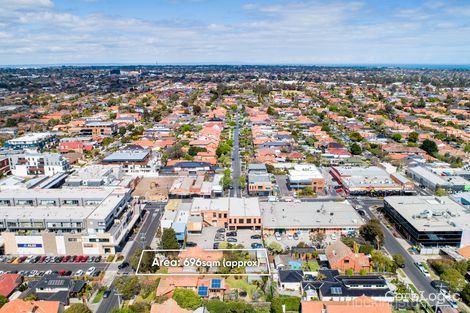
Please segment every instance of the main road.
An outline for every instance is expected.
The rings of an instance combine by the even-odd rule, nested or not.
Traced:
[[[405,260],[405,267],[403,270],[419,292],[423,292],[423,297],[432,305],[436,304],[434,302],[429,300],[431,294],[437,294],[437,292],[430,284],[430,280],[416,267],[415,262],[416,262],[406,249],[401,245],[389,229],[381,223],[380,224],[384,234],[384,241],[383,246],[387,252],[393,255],[398,254],[403,256]],[[371,209],[372,206],[383,206],[383,200],[375,198],[350,198],[349,201],[356,209],[361,209],[367,213],[367,218],[372,217],[378,218]]]
[[[236,124],[233,131],[233,138],[232,161],[232,186],[233,188],[231,192],[231,196],[241,197],[240,178],[241,174],[241,170],[239,144],[239,114],[237,111],[236,116]]]

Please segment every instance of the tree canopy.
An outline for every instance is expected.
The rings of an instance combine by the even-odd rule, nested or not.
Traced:
[[[85,304],[79,303],[73,303],[69,308],[64,311],[64,313],[92,313],[92,312]]]
[[[202,305],[202,301],[199,295],[198,295],[193,291],[189,289],[178,288],[174,291],[173,295],[173,299],[177,302],[180,307],[186,309],[191,310],[195,310],[201,306]]]

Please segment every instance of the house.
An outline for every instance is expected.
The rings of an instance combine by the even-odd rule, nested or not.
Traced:
[[[19,274],[9,274],[5,273],[5,274],[0,275],[0,295],[4,296],[8,298],[13,292],[22,282],[22,276]]]
[[[189,289],[193,291],[202,297],[207,299],[215,297],[223,298],[225,292],[228,287],[227,287],[223,278],[215,277],[191,276],[175,276],[169,277],[162,277],[156,291],[156,296],[163,296],[171,298],[176,288],[180,288]]]
[[[36,295],[39,300],[59,302],[64,305],[69,305],[69,301],[71,297],[76,297],[83,291],[86,286],[86,282],[82,280],[77,280],[64,277],[54,274],[50,275],[45,275],[37,281],[30,282],[29,286]]]
[[[15,299],[7,303],[0,308],[0,313],[33,313],[31,312],[38,313],[62,313],[64,309],[63,305],[58,301],[26,301],[19,299]]]
[[[302,270],[280,270],[278,276],[279,274],[279,285],[282,290],[288,290],[297,291],[301,290],[301,284],[304,278],[304,274]]]
[[[385,313],[391,313],[392,309],[391,305],[385,302],[376,301],[366,296],[361,296],[350,301],[302,301],[301,306],[302,312],[315,313],[374,313],[378,312]]]
[[[356,253],[354,252],[340,240],[338,240],[330,245],[325,249],[325,253],[328,259],[331,269],[343,271],[349,270],[353,270],[354,272],[358,272],[362,270],[369,271],[370,267],[369,257],[368,257],[363,253]]]
[[[302,293],[310,294],[310,298],[318,298],[323,301],[350,301],[364,295],[378,301],[390,302],[394,302],[394,294],[390,289],[384,277],[376,275],[346,276],[342,275],[338,275],[338,271],[334,270],[320,270],[321,276],[325,278],[321,280],[301,283],[302,289]]]

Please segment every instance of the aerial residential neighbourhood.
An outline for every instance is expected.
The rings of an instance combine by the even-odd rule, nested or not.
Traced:
[[[260,1],[110,0],[0,0],[0,313],[470,313],[470,7],[468,1],[278,0]]]

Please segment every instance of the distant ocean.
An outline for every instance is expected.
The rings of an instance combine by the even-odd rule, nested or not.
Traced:
[[[470,64],[254,64],[232,63],[176,63],[160,64],[116,63],[72,63],[68,64],[64,63],[65,64],[26,64],[4,65],[0,65],[0,68],[20,69],[21,68],[29,69],[34,68],[46,68],[69,67],[139,67],[137,66],[147,67],[196,66],[228,66],[226,67],[236,66],[251,67],[249,66],[284,67],[293,67],[297,66],[310,67],[318,67],[349,68],[358,68],[375,69],[380,68],[409,69],[438,70],[470,70]]]

